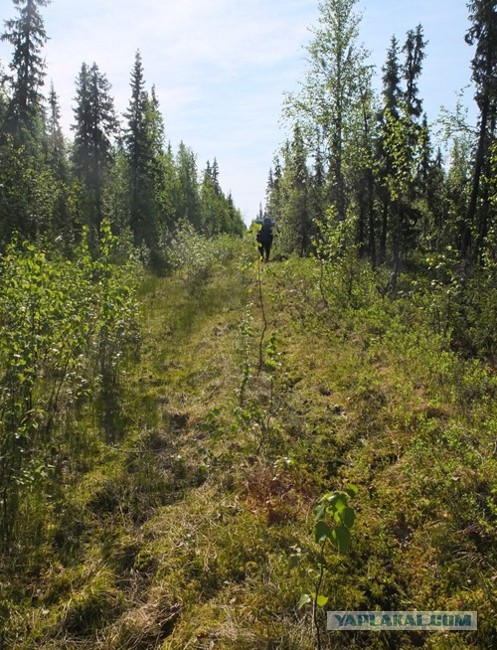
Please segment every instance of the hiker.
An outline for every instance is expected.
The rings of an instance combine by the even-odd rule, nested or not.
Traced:
[[[259,253],[262,261],[269,262],[270,251],[273,240],[273,234],[272,229],[275,225],[275,222],[268,218],[265,218],[256,222],[257,223],[261,223],[262,225],[261,229],[257,233],[256,238],[259,245]]]

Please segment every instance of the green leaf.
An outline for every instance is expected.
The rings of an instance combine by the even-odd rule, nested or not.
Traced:
[[[324,503],[320,503],[315,507],[314,512],[314,519],[316,522],[322,519],[325,513],[326,509],[326,504]]]
[[[312,600],[309,594],[302,594],[297,605],[298,609],[300,609],[307,604],[308,604],[312,602]]]
[[[358,491],[358,488],[354,485],[350,485],[345,488],[345,492],[352,498],[353,498],[357,495]]]
[[[324,607],[328,602],[329,598],[325,596],[321,595],[318,595],[316,603],[318,607]]]
[[[345,525],[341,525],[333,530],[332,536],[332,540],[334,544],[340,553],[346,553],[349,547],[351,539],[351,534],[349,529]]]
[[[316,599],[316,592],[312,592],[311,591],[310,596],[313,602],[316,602],[316,605],[322,607],[326,605],[329,599],[329,598],[323,595],[318,595]]]
[[[342,511],[341,515],[343,523],[350,529],[353,527],[355,520],[356,516],[355,511],[352,507],[347,507]]]
[[[345,507],[347,500],[347,496],[348,495],[343,492],[335,492],[331,497],[329,500],[331,505],[336,509],[340,510],[344,507]]]
[[[325,522],[321,520],[316,524],[315,529],[315,539],[317,543],[322,542],[331,537],[332,531],[329,525]]]

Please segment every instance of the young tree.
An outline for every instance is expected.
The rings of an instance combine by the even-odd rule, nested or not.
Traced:
[[[55,91],[52,83],[50,89],[48,100],[48,107],[46,123],[46,143],[48,163],[58,178],[67,182],[68,178],[67,154],[65,141],[60,122],[61,115],[58,97]]]
[[[158,234],[158,206],[157,187],[158,177],[157,170],[159,157],[162,153],[163,129],[156,97],[151,101],[146,90],[141,55],[138,50],[131,76],[131,97],[129,107],[125,115],[127,122],[124,138],[124,145],[129,164],[130,188],[130,224],[134,237],[135,246],[145,243],[149,248],[156,246]]]
[[[197,165],[195,154],[182,141],[179,146],[176,158],[176,180],[174,190],[175,222],[185,221],[190,222],[199,233],[201,229],[201,215],[199,189]]]
[[[286,154],[283,182],[285,186],[286,201],[281,214],[281,230],[282,248],[288,252],[296,251],[301,257],[308,254],[310,249],[311,239],[314,228],[311,220],[310,197],[310,184],[309,171],[307,165],[307,153],[299,125],[295,125],[293,140],[286,149]]]

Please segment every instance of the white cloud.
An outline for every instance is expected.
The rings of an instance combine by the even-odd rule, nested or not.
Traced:
[[[48,72],[53,79],[63,107],[65,128],[71,123],[75,79],[82,62],[96,62],[111,81],[118,110],[125,110],[129,95],[129,77],[136,49],[141,49],[147,82],[156,85],[168,133],[175,145],[182,139],[199,153],[199,167],[216,155],[221,167],[221,176],[249,217],[264,195],[265,183],[274,148],[280,140],[277,128],[282,92],[294,81],[288,71],[296,68],[296,60],[302,57],[301,44],[306,37],[307,16],[315,10],[314,2],[290,0],[285,4],[256,0],[241,2],[230,0],[184,0],[180,1],[146,0],[138,3],[134,0],[87,0],[84,4],[77,0],[56,0],[45,11],[46,26],[51,38],[46,49]]]

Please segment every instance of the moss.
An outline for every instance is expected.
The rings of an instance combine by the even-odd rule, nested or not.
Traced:
[[[351,483],[360,488],[355,503],[357,518],[350,554],[341,559],[329,551],[323,589],[335,607],[403,609],[478,609],[486,617],[477,636],[349,635],[345,644],[352,649],[493,647],[495,643],[493,566],[497,560],[495,540],[495,424],[493,380],[478,364],[459,362],[440,336],[434,336],[422,311],[378,296],[368,286],[354,297],[355,306],[324,304],[318,286],[319,270],[312,260],[293,260],[266,266],[259,277],[256,266],[241,269],[234,259],[225,270],[213,269],[208,281],[191,293],[178,278],[145,278],[140,291],[143,339],[140,359],[128,360],[121,398],[126,414],[125,438],[96,445],[58,496],[57,506],[49,511],[49,541],[38,552],[39,571],[23,576],[17,594],[10,586],[1,610],[12,614],[7,640],[13,650],[51,648],[198,648],[308,650],[315,648],[310,611],[295,608],[301,594],[313,588],[319,555],[312,536],[312,507],[320,492]],[[261,346],[265,359],[259,370],[262,318],[259,301],[259,279],[262,284],[268,330]],[[329,635],[325,648],[343,648],[344,638]],[[252,335],[241,334],[250,312]],[[289,557],[297,552],[300,566],[290,569]],[[240,408],[240,385],[245,380],[245,403]],[[78,426],[93,426],[89,412]],[[41,593],[33,599],[33,583]]]
[[[114,584],[113,575],[103,571],[88,580],[82,589],[75,593],[71,594],[63,609],[63,613],[60,623],[60,630],[73,636],[80,637],[92,636],[95,632],[117,619],[124,609],[125,605],[125,599],[123,594]]]

